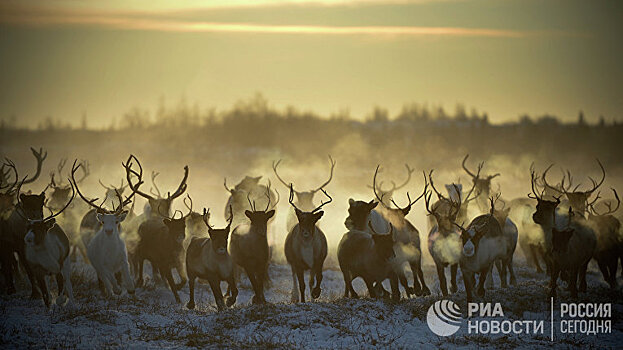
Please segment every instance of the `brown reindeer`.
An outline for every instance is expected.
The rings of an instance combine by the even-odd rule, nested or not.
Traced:
[[[143,285],[143,266],[144,260],[148,260],[152,266],[154,271],[159,271],[165,278],[177,302],[181,302],[177,291],[185,285],[186,279],[183,267],[183,243],[185,236],[185,222],[192,209],[192,200],[187,197],[190,202],[188,215],[183,215],[178,209],[171,218],[164,210],[163,205],[168,207],[173,199],[179,197],[178,193],[186,190],[186,180],[188,173],[188,167],[185,167],[185,177],[174,196],[169,195],[162,201],[153,201],[154,205],[157,203],[161,206],[155,208],[159,215],[152,217],[141,223],[138,229],[138,241],[133,253],[133,260],[137,267],[137,275],[136,288]],[[138,184],[132,183],[132,174],[142,180],[142,167],[136,157],[130,155],[124,166],[126,170],[128,183],[132,191],[142,196],[149,196],[138,190]],[[172,268],[176,268],[181,278],[181,282],[176,284],[173,279]],[[132,169],[134,160],[139,168],[138,172]],[[180,213],[180,218],[176,218],[176,213]]]
[[[245,271],[252,285],[254,291],[253,304],[265,303],[264,289],[270,281],[268,271],[270,255],[267,234],[267,230],[268,220],[272,218],[275,213],[274,208],[278,202],[278,199],[271,208],[271,197],[270,186],[267,186],[265,194],[267,200],[267,204],[265,210],[257,210],[255,202],[250,199],[250,194],[246,195],[251,210],[246,210],[245,214],[251,223],[237,225],[231,235],[230,248],[230,254],[232,255],[233,261]]]
[[[238,294],[234,274],[234,264],[232,259],[227,250],[227,244],[233,217],[230,216],[227,226],[222,229],[213,228],[209,223],[209,210],[204,209],[202,218],[208,229],[209,238],[205,237],[193,237],[188,248],[186,255],[186,269],[189,281],[190,299],[186,306],[190,309],[194,309],[195,305],[194,294],[196,278],[201,278],[208,281],[212,290],[213,295],[219,310],[232,306],[235,302]],[[228,290],[230,294],[224,301],[220,285],[221,281],[226,281],[228,284]]]
[[[314,189],[307,191],[298,191],[294,190],[296,200],[295,203],[298,208],[303,211],[312,211],[316,207],[314,204],[314,197],[317,192],[323,190],[332,181],[334,170],[336,163],[329,154],[330,171],[329,178],[322,184]],[[295,210],[292,210],[288,215],[286,223],[287,230],[290,231],[298,222],[298,218],[295,214]],[[292,183],[288,183],[282,179],[282,178],[278,173],[277,169],[282,160],[272,163],[273,170],[278,180],[290,190]]]
[[[394,251],[396,255],[396,266],[399,279],[406,291],[408,296],[414,294],[418,296],[425,295],[430,295],[430,291],[426,285],[421,267],[421,253],[419,232],[406,217],[409,213],[413,205],[425,195],[427,190],[426,184],[421,195],[412,201],[408,191],[407,194],[408,204],[404,207],[400,207],[392,198],[390,201],[391,205],[387,205],[384,197],[395,192],[389,193],[377,190],[377,181],[376,181],[380,166],[377,166],[373,179],[372,188],[376,198],[381,205],[373,209],[384,218],[386,222],[394,227]],[[411,269],[414,281],[413,288],[409,287],[408,283],[404,274],[404,266],[406,262]]]
[[[298,302],[300,293],[300,301],[305,303],[305,287],[304,274],[306,270],[310,270],[310,276],[309,283],[311,298],[316,299],[320,296],[321,290],[320,286],[323,278],[322,271],[324,262],[327,255],[327,241],[323,231],[317,227],[317,223],[324,213],[321,209],[333,200],[324,189],[320,189],[329,199],[310,211],[304,211],[298,208],[293,201],[295,192],[291,183],[290,190],[289,202],[294,209],[298,222],[289,232],[286,238],[284,246],[284,251],[286,259],[291,266],[293,283],[292,294],[292,302]],[[297,291],[297,285],[298,283],[299,291]]]
[[[344,297],[358,298],[359,297],[352,285],[352,280],[358,277],[362,277],[367,287],[371,297],[378,298],[384,295],[382,286],[382,282],[389,277],[391,287],[392,299],[396,301],[400,299],[400,292],[398,288],[398,277],[395,271],[394,260],[395,255],[394,250],[393,227],[390,223],[390,230],[388,233],[380,234],[375,231],[371,222],[368,221],[368,226],[373,234],[358,230],[351,230],[344,234],[339,244],[337,253],[339,265],[342,272],[345,284],[345,288]]]
[[[498,173],[491,175],[482,175],[481,177],[480,170],[484,167],[484,162],[479,163],[478,168],[478,172],[475,174],[467,168],[466,164],[469,154],[467,154],[462,162],[462,166],[466,173],[472,177],[472,181],[475,186],[477,202],[480,211],[486,213],[489,209],[489,204],[488,199],[491,194],[491,181],[496,177],[501,175]]]

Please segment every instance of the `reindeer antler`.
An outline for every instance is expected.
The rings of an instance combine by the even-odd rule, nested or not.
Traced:
[[[47,151],[44,152],[43,148],[40,148],[39,151],[38,151],[31,147],[31,151],[37,162],[35,174],[30,178],[25,179],[24,184],[28,184],[34,182],[40,176],[43,162],[47,157]]]
[[[620,206],[621,202],[616,190],[613,188],[611,188],[617,201],[617,205],[613,210],[612,207],[612,203],[609,201],[604,203],[608,209],[606,212],[600,213],[594,208],[594,202],[596,202],[596,200],[592,203],[589,206],[594,215],[599,216],[603,216],[612,214],[618,210]]]

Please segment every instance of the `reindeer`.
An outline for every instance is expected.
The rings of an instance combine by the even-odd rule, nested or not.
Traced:
[[[327,242],[324,232],[318,228],[317,223],[324,213],[321,209],[333,200],[323,188],[319,189],[330,199],[309,211],[304,211],[298,208],[294,201],[294,196],[296,192],[290,183],[290,190],[289,203],[294,208],[298,223],[289,232],[286,238],[284,246],[284,252],[287,260],[291,267],[293,283],[292,292],[292,302],[299,302],[299,292],[301,302],[305,302],[305,289],[304,274],[306,270],[310,270],[310,278],[309,282],[310,292],[312,299],[316,299],[320,296],[321,290],[320,286],[323,278],[322,271],[324,262],[327,255]],[[297,284],[299,288],[297,292]]]
[[[56,223],[55,218],[69,207],[75,195],[75,189],[70,182],[72,193],[70,198],[66,205],[55,214],[51,211],[51,215],[38,219],[32,219],[26,216],[22,217],[27,221],[27,233],[24,238],[25,246],[25,257],[28,264],[33,270],[38,286],[43,298],[46,307],[50,308],[50,295],[47,287],[46,276],[53,274],[56,278],[59,296],[56,300],[57,305],[64,305],[68,301],[73,304],[73,291],[70,277],[71,273],[71,260],[69,259],[70,247],[69,239],[61,227]],[[17,211],[18,215],[22,215],[21,212]]]
[[[343,274],[345,285],[344,297],[359,298],[352,285],[352,280],[358,277],[362,277],[368,289],[370,296],[376,298],[382,297],[384,293],[382,282],[389,277],[391,287],[392,299],[396,301],[400,300],[400,292],[398,288],[398,277],[395,271],[395,265],[394,261],[395,255],[394,250],[393,227],[390,223],[390,229],[388,233],[380,234],[374,230],[372,222],[368,221],[367,225],[373,234],[353,228],[344,234],[338,246],[337,255],[340,268]]]
[[[15,192],[17,203],[14,209],[8,218],[4,223],[4,233],[0,236],[2,240],[3,254],[8,261],[16,253],[26,272],[32,288],[31,299],[39,299],[41,295],[37,287],[35,276],[26,258],[24,238],[28,232],[28,228],[29,220],[37,220],[41,221],[43,218],[43,207],[46,200],[45,189],[39,194],[27,194],[21,193],[22,185],[29,179],[26,175],[18,186]],[[12,269],[4,269],[5,281],[8,293],[12,295],[15,291]],[[2,264],[5,266],[9,267],[9,265]]]
[[[616,207],[612,209],[612,203],[609,201],[604,203],[608,210],[602,212],[598,211],[592,203],[589,207],[588,214],[588,220],[596,230],[597,238],[597,244],[593,257],[597,262],[605,281],[613,288],[617,287],[616,275],[619,259],[623,259],[623,238],[621,234],[621,223],[618,218],[612,215],[619,209],[621,201],[615,189],[611,188],[617,202]]]
[[[128,212],[122,209],[130,203],[136,192],[134,192],[124,200],[119,190],[114,190],[118,201],[112,201],[114,210],[107,210],[103,206],[109,198],[105,198],[100,205],[95,204],[99,198],[89,200],[81,193],[74,175],[82,164],[77,165],[75,161],[72,167],[71,178],[76,191],[83,201],[93,208],[90,212],[94,213],[99,224],[99,228],[92,239],[86,244],[88,257],[90,262],[96,270],[98,278],[98,284],[103,295],[120,294],[121,292],[117,280],[122,280],[129,294],[134,294],[134,284],[130,275],[126,246],[121,237],[121,223],[125,220]],[[143,182],[140,178],[137,187]]]
[[[472,177],[472,181],[475,186],[476,192],[477,204],[481,212],[486,212],[489,210],[488,205],[488,199],[490,195],[491,189],[491,181],[496,177],[501,175],[498,173],[491,175],[484,176],[480,177],[480,172],[484,165],[484,162],[479,163],[478,168],[478,172],[475,174],[467,168],[466,164],[469,154],[467,154],[462,162],[462,166],[466,173]]]
[[[479,273],[479,279],[476,291],[479,296],[483,297],[485,292],[484,287],[487,275],[491,269],[494,262],[498,261],[498,267],[503,283],[506,281],[506,266],[502,267],[502,261],[506,261],[509,254],[508,250],[510,246],[505,237],[499,224],[494,215],[494,200],[490,199],[491,207],[490,213],[478,216],[465,228],[458,224],[454,223],[461,231],[462,249],[460,261],[460,266],[464,281],[466,292],[466,298],[468,303],[472,301],[472,291],[475,285],[475,274]]]
[[[166,198],[157,194],[161,192],[148,194],[139,189],[132,181],[132,176],[138,176],[143,174],[143,169],[141,163],[134,155],[130,155],[127,161],[123,165],[126,170],[126,180],[130,189],[137,194],[147,200],[150,209],[145,213],[135,218],[132,222],[127,224],[126,229],[126,244],[128,244],[130,255],[133,255],[136,248],[137,241],[141,240],[138,234],[142,225],[151,220],[155,223],[156,227],[161,227],[162,219],[168,219],[171,212],[172,201],[184,194],[187,188],[187,181],[189,173],[188,165],[184,167],[184,175],[179,185],[173,194],[167,192]],[[183,274],[183,261],[179,260],[175,267],[181,277]],[[138,268],[138,260],[131,258],[135,273]],[[138,167],[138,172],[133,170],[131,165],[135,162]],[[152,264],[152,273],[156,276],[157,269]],[[152,183],[158,173],[152,173]],[[131,235],[134,231],[134,226],[138,235]],[[142,284],[142,273],[139,280]],[[153,226],[149,223],[148,227]]]
[[[501,286],[505,289],[508,285],[506,278],[502,279],[502,270],[509,274],[509,281],[511,285],[516,285],[516,279],[513,267],[513,256],[516,249],[518,238],[518,230],[516,225],[508,216],[510,211],[510,207],[506,208],[506,203],[500,198],[501,194],[499,192],[495,197],[491,197],[490,199],[492,203],[492,214],[500,226],[505,239],[507,253],[501,260],[494,262],[500,276]],[[487,288],[493,288],[492,267],[488,274],[487,281]],[[497,209],[495,205],[498,202],[502,202],[503,206],[501,209]]]
[[[447,198],[440,193],[436,188],[432,177],[433,169],[428,173],[428,182],[432,190],[424,196],[426,209],[429,215],[433,217],[436,223],[429,232],[428,239],[428,249],[435,263],[438,275],[442,295],[446,296],[448,292],[445,273],[445,268],[450,265],[451,277],[451,282],[450,293],[454,293],[458,290],[456,282],[456,276],[459,264],[462,248],[460,236],[460,231],[454,224],[458,218],[462,220],[467,217],[466,210],[467,204],[479,196],[471,197],[476,187],[476,182],[474,182],[469,192],[461,202],[459,197],[455,199],[451,197]],[[433,192],[437,195],[439,203],[443,203],[434,208],[430,203]],[[454,191],[459,191],[457,186]]]
[[[268,221],[274,216],[275,212],[274,207],[278,204],[278,198],[271,208],[271,197],[270,186],[267,186],[265,194],[267,200],[267,204],[265,210],[257,210],[255,202],[251,200],[250,193],[246,194],[251,210],[246,210],[245,215],[250,220],[250,224],[241,224],[235,227],[231,235],[230,250],[233,260],[237,265],[244,269],[252,285],[254,292],[253,303],[258,304],[265,303],[264,289],[270,282],[270,278],[268,272],[270,254],[267,236],[267,230]],[[230,209],[231,215],[235,217],[235,208]]]
[[[574,216],[573,207],[570,207],[566,227],[561,226],[565,216],[556,210],[560,202],[560,198],[554,198],[554,202],[543,198],[543,192],[539,195],[535,187],[535,174],[533,170],[531,174],[532,192],[529,197],[537,200],[536,212],[532,215],[534,222],[542,226],[546,237],[547,243],[550,248],[551,268],[550,296],[555,298],[558,275],[563,271],[568,273],[569,284],[572,298],[577,297],[577,291],[586,292],[586,270],[597,244],[597,239],[593,230],[587,225],[587,221],[581,217]],[[579,288],[576,287],[579,279]]]
[[[323,190],[332,180],[334,170],[336,163],[329,154],[330,171],[329,178],[325,182],[315,189],[307,191],[294,191],[296,199],[296,206],[303,211],[311,211],[316,207],[314,204],[314,197],[317,192]],[[294,226],[299,222],[294,210],[288,214],[286,225],[288,232],[290,232]],[[273,170],[278,180],[289,189],[293,183],[288,183],[284,181],[277,171],[277,168],[281,162],[281,158],[280,160],[272,163]]]
[[[261,206],[266,199],[268,202],[273,201],[277,198],[273,192],[269,192],[269,197],[265,196],[266,191],[271,187],[270,180],[268,182],[268,186],[259,184],[262,176],[254,177],[247,176],[233,188],[228,187],[226,177],[224,180],[224,187],[228,193],[230,193],[225,209],[224,217],[227,218],[230,216],[230,209],[233,210],[233,219],[232,228],[244,223],[248,223],[248,219],[245,212],[252,209],[247,198],[249,198]]]
[[[589,202],[593,193],[605,182],[606,171],[601,162],[597,158],[597,162],[602,172],[602,177],[599,182],[595,181],[592,177],[588,177],[592,183],[592,189],[585,191],[578,190],[581,184],[576,185],[571,191],[572,177],[571,173],[567,170],[567,177],[563,176],[560,188],[556,188],[547,183],[544,172],[543,179],[544,184],[547,189],[557,190],[560,195],[566,196],[573,211],[577,218],[586,218],[597,238],[597,245],[594,253],[594,257],[597,262],[605,281],[613,288],[617,285],[616,276],[617,261],[619,256],[623,255],[623,242],[620,233],[620,222],[614,216],[610,215],[618,209],[620,203],[617,206],[614,210],[611,207],[612,203],[607,203],[608,210],[602,213],[596,212],[594,206],[600,196],[598,192],[593,200]],[[616,190],[612,189],[614,193],[616,200],[620,202]],[[565,181],[568,181],[569,187],[564,186]]]
[[[591,177],[588,178],[592,183],[592,189],[585,191],[580,191],[579,188],[581,184],[576,185],[572,191],[569,191],[570,187],[566,188],[564,184],[565,178],[563,177],[560,188],[548,184],[545,177],[546,171],[543,176],[543,181],[546,187],[551,190],[556,191],[561,195],[565,195],[574,211],[575,215],[586,216],[589,206],[595,203],[599,197],[599,193],[592,202],[589,202],[591,196],[605,181],[606,172],[601,162],[597,158],[596,160],[602,172],[602,179],[598,182]],[[570,172],[567,170],[569,186],[571,184],[572,180]]]
[[[430,295],[430,291],[426,285],[421,267],[421,253],[419,232],[406,218],[410,211],[412,206],[426,194],[427,186],[426,184],[421,195],[412,202],[408,192],[407,193],[408,205],[403,208],[397,205],[393,198],[390,201],[396,208],[387,205],[384,196],[389,194],[387,192],[377,191],[377,183],[376,179],[379,171],[379,166],[377,166],[373,179],[372,188],[376,198],[381,205],[374,209],[385,221],[393,226],[394,230],[394,241],[395,239],[394,251],[396,255],[397,269],[397,273],[400,281],[407,292],[407,296],[414,294],[418,296],[423,295]],[[409,263],[413,276],[413,288],[409,287],[408,283],[404,274],[404,264]]]
[[[233,218],[231,214],[229,218],[227,226],[223,229],[215,229],[209,223],[209,211],[204,208],[203,212],[202,219],[208,230],[209,238],[205,237],[193,237],[188,248],[186,256],[186,269],[189,281],[190,299],[186,307],[190,309],[195,309],[194,293],[195,295],[195,278],[202,278],[209,282],[218,310],[223,310],[225,306],[230,307],[235,304],[238,293],[235,280],[234,267],[234,263],[230,255],[227,250],[227,243]],[[227,281],[229,294],[224,302],[220,284],[223,281]]]

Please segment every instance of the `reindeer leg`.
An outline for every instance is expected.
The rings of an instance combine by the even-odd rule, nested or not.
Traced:
[[[458,291],[457,282],[457,276],[458,264],[455,264],[451,266],[451,286],[450,291],[451,293],[455,293]]]
[[[143,274],[144,260],[141,256],[140,258],[136,258],[138,259],[138,263],[137,272],[138,278],[135,283],[135,287],[138,288],[142,287],[143,285]]]
[[[570,271],[569,276],[569,287],[572,299],[573,298],[577,298],[577,287],[578,271],[579,270],[575,269]]]
[[[43,291],[40,292],[37,287],[38,279],[33,272],[29,264],[26,259],[24,249],[20,249],[18,252],[18,257],[24,268],[28,277],[29,281],[31,284],[31,290],[32,288],[30,299],[39,299],[42,295]]]
[[[401,296],[398,283],[398,276],[394,273],[390,273],[390,278],[391,294],[391,298],[394,302],[398,302],[399,301]]]
[[[577,289],[581,292],[586,292],[587,287],[586,278],[586,273],[588,265],[590,258],[586,263],[581,266],[578,273],[579,273],[579,289]]]
[[[441,264],[436,264],[437,271],[440,285],[441,292],[443,296],[447,296],[448,294],[446,279],[444,268]]]
[[[550,297],[556,298],[557,281],[560,272],[557,266],[555,265],[553,266],[552,267],[550,285]]]
[[[194,289],[195,285],[195,276],[191,274],[188,274],[189,290],[189,301],[186,305],[188,309],[194,309],[195,307],[194,295],[195,293]]]
[[[611,288],[613,289],[617,287],[617,282],[616,278],[618,263],[618,258],[615,256],[611,256],[608,262],[609,275],[610,279],[609,283]]]
[[[225,308],[225,304],[223,300],[222,290],[221,289],[220,282],[217,278],[213,277],[209,279],[208,280],[208,281],[212,290],[213,295],[219,311],[223,310]]]
[[[159,269],[161,273],[163,273],[165,278],[168,283],[177,303],[181,302],[180,298],[175,287],[176,286],[171,272],[172,268],[171,267],[167,268],[164,268],[164,266],[160,267],[159,265]]]
[[[489,289],[493,289],[494,287],[493,279],[492,274],[495,263],[493,264],[492,264],[486,273],[487,277],[487,281],[486,287]],[[500,270],[498,268],[498,274],[501,276]]]
[[[291,302],[294,303],[298,303],[299,301],[298,283],[298,279],[296,273],[296,272],[293,266],[291,266],[292,276],[292,282],[293,284],[291,294]]]
[[[495,262],[496,268],[499,274],[501,282],[501,287],[503,288],[507,288],[508,286],[506,275],[506,271],[507,267],[506,263],[502,260],[501,259]]]
[[[45,276],[45,275],[41,273],[37,273],[36,278],[36,280],[39,286],[44,303],[47,308],[50,308],[50,297]]]
[[[135,291],[135,287],[129,272],[129,265],[127,261],[124,261],[121,273],[122,273],[122,279],[128,294],[133,295],[134,295]]]
[[[416,262],[409,262],[409,265],[411,269],[413,277],[413,288],[412,292],[417,296],[421,296],[423,291],[422,292],[422,287],[419,282],[418,279],[419,264]]]
[[[13,277],[13,268],[16,264],[15,257],[13,252],[1,252],[2,264],[2,271],[3,275],[6,285],[6,289],[8,296],[16,292]]]
[[[322,269],[322,265],[318,266],[316,266],[316,268],[311,271],[310,270],[310,274],[315,273],[316,279],[316,283],[314,287],[311,291],[311,298],[316,299],[320,296],[321,292],[321,283],[323,279]]]
[[[466,299],[468,303],[472,301],[472,284],[471,273],[466,273],[464,270],[462,274],[463,276],[466,293]]]
[[[513,262],[513,258],[512,255],[508,263],[508,271],[510,275],[510,284],[514,286],[514,285],[518,284],[517,283],[514,271]]]
[[[228,307],[230,307],[235,304],[237,298],[238,292],[235,279],[233,272],[231,276],[228,280],[228,290],[229,290],[231,294],[226,298],[225,302]]]
[[[543,273],[543,271],[540,265],[537,252],[537,248],[533,245],[530,245],[530,253],[533,261],[536,268],[536,272],[539,273]]]
[[[303,269],[297,269],[296,273],[298,281],[299,286],[299,290],[300,294],[301,302],[305,303],[305,290],[304,271]]]
[[[421,266],[421,264],[418,264],[417,267],[417,276],[421,284],[422,288],[422,295],[427,296],[425,295],[430,295],[431,293],[429,289],[426,284]]]

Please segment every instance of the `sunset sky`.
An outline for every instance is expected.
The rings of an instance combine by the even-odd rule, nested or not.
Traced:
[[[344,0],[306,1],[268,0],[198,1],[148,0],[132,1],[6,1],[0,2],[0,118],[18,117],[20,125],[33,124],[47,116],[77,122],[85,111],[92,126],[103,126],[135,106],[153,110],[161,96],[172,106],[182,97],[201,106],[223,109],[260,91],[276,107],[292,106],[326,115],[348,108],[354,118],[363,118],[376,104],[388,108],[393,115],[403,104],[414,102],[442,105],[451,112],[457,102],[487,112],[494,123],[514,119],[521,114],[541,115],[548,112],[573,121],[581,109],[591,121],[603,114],[607,120],[623,120],[623,6],[621,1],[552,0],[436,0],[356,1]]]

